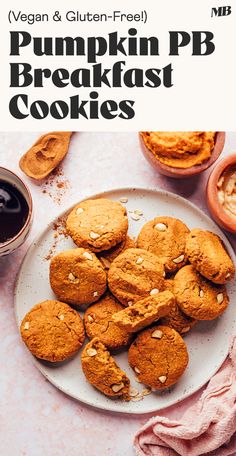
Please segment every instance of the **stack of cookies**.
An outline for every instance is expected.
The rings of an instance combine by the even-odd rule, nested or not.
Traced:
[[[77,247],[57,254],[52,260],[50,266],[50,283],[57,299],[45,301],[34,306],[23,319],[21,326],[22,337],[28,348],[36,357],[52,362],[63,361],[73,356],[83,345],[86,334],[90,341],[83,350],[81,358],[83,371],[89,383],[106,395],[112,397],[121,397],[128,401],[132,395],[129,378],[119,367],[111,354],[124,349],[128,349],[128,360],[135,373],[137,380],[153,390],[161,390],[175,384],[184,372],[188,363],[188,355],[187,348],[182,336],[191,330],[198,320],[212,320],[222,314],[228,305],[228,299],[225,284],[234,277],[235,269],[233,263],[219,237],[211,232],[196,229],[190,230],[182,221],[169,217],[158,217],[144,225],[135,241],[128,236],[128,220],[126,210],[121,203],[105,199],[83,201],[72,210],[67,219],[67,230]],[[85,310],[83,322],[77,310]]]

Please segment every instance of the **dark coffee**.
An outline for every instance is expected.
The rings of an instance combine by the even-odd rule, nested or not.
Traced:
[[[18,234],[23,227],[27,219],[29,212],[29,207],[26,200],[22,194],[14,185],[1,180],[0,181],[0,243],[4,243],[11,239]]]

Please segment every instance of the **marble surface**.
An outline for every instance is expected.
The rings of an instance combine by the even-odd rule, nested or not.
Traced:
[[[46,183],[39,184],[24,176],[18,166],[18,159],[40,135],[36,133],[0,133],[0,166],[4,166],[18,173],[28,185],[32,193],[34,205],[34,221],[30,236],[24,246],[10,256],[0,259],[0,398],[0,455],[9,456],[69,456],[78,454],[82,456],[134,456],[132,441],[134,434],[147,420],[147,415],[138,417],[115,415],[95,410],[73,400],[54,388],[34,367],[28,354],[20,339],[15,323],[13,305],[13,290],[15,278],[24,254],[36,234],[58,213],[83,197],[109,189],[128,186],[165,189],[179,194],[189,199],[206,212],[205,187],[209,170],[198,177],[183,181],[173,180],[159,175],[150,166],[141,154],[137,133],[77,133],[73,135],[70,150],[63,164],[62,170],[63,174]],[[228,133],[224,150],[221,157],[236,151],[236,133]],[[166,415],[174,417],[181,416],[187,404],[183,403],[166,411]],[[232,243],[236,246],[234,236],[229,236]],[[194,401],[201,392],[197,392],[190,402]]]

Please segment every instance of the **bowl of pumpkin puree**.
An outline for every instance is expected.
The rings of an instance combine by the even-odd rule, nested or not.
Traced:
[[[180,178],[189,177],[201,173],[212,165],[219,157],[223,149],[225,141],[225,132],[203,132],[199,131],[189,132],[175,132],[141,131],[139,134],[140,143],[142,151],[145,157],[158,172],[169,177]]]

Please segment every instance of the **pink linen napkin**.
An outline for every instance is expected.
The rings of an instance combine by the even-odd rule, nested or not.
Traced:
[[[162,415],[158,415],[150,419],[140,430],[136,435],[134,443],[137,456],[174,456],[178,455],[185,456],[198,456],[202,455],[213,456],[229,456],[236,455],[236,337],[235,337],[227,359],[219,370],[211,379],[200,397],[195,404],[189,407],[180,420],[172,420]]]

